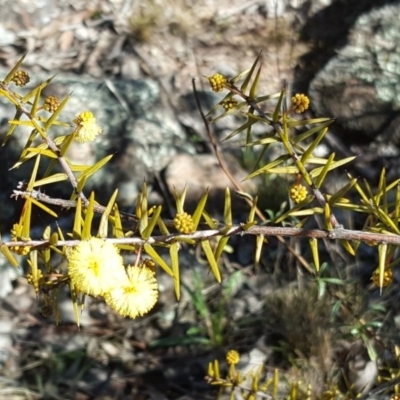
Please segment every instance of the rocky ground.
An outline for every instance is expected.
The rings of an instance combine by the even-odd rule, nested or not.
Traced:
[[[313,114],[338,117],[338,124],[328,136],[327,150],[346,155],[357,153],[365,155],[355,166],[356,173],[374,179],[382,163],[396,171],[397,142],[387,139],[398,126],[398,91],[387,89],[398,85],[399,55],[393,47],[398,34],[387,21],[398,21],[399,7],[394,1],[384,2],[389,9],[374,11],[374,1],[288,0],[203,1],[185,0],[14,1],[0,0],[0,73],[4,77],[26,51],[24,66],[32,76],[32,85],[58,74],[44,94],[73,95],[64,113],[67,120],[86,109],[92,110],[104,131],[101,139],[93,145],[75,147],[69,156],[77,162],[92,163],[110,153],[116,154],[109,165],[89,182],[88,189],[98,190],[99,200],[105,202],[114,189],[119,186],[119,203],[124,210],[131,211],[144,178],[150,185],[152,203],[162,203],[172,211],[170,189],[188,182],[188,199],[194,201],[207,186],[214,189],[213,200],[217,203],[228,181],[216,162],[193,97],[192,81],[194,77],[204,108],[210,108],[219,98],[209,91],[206,77],[218,71],[231,77],[248,68],[261,51],[263,67],[259,87],[260,94],[278,93],[287,83],[290,92],[296,89],[312,93]],[[227,349],[236,348],[244,355],[240,367],[244,370],[264,364],[290,372],[291,379],[309,379],[317,388],[348,346],[336,340],[326,312],[336,294],[314,308],[317,294],[303,289],[304,274],[282,246],[272,240],[260,271],[255,271],[252,262],[253,245],[244,239],[232,243],[233,253],[224,257],[224,285],[216,285],[195,249],[188,249],[181,259],[183,299],[176,305],[171,280],[160,275],[160,299],[156,308],[149,316],[136,320],[121,319],[99,300],[89,299],[82,314],[80,330],[76,327],[68,292],[60,300],[62,323],[58,326],[40,314],[40,301],[22,275],[24,271],[11,268],[2,259],[0,294],[0,397],[14,399],[215,399],[215,392],[204,380],[209,362],[217,358],[223,362]],[[11,224],[18,218],[19,206],[9,196],[19,180],[28,180],[27,169],[9,170],[17,160],[25,139],[23,129],[0,154],[3,165],[0,184],[3,215],[2,237],[7,240]],[[337,267],[336,273],[344,279],[359,271],[375,269],[375,256],[367,248],[361,260],[348,259],[332,245],[325,256]],[[246,164],[237,142],[225,142],[221,147],[238,182],[246,176]],[[348,289],[345,294],[354,301],[349,313],[366,314],[365,297]],[[232,118],[215,125],[215,134],[220,140],[237,127],[238,121]],[[13,119],[14,110],[1,100],[1,136],[8,130],[7,121]],[[272,185],[270,202],[279,204],[287,186],[281,188]],[[33,230],[39,238],[46,223],[38,216]],[[191,291],[204,299],[204,306],[194,307]],[[332,73],[342,67],[345,71],[349,64],[354,64],[354,74]],[[69,198],[70,188],[57,188],[57,196]],[[68,227],[70,219],[65,211],[58,224]],[[397,294],[393,291],[379,301],[389,303]],[[366,59],[356,49],[365,47],[370,44]],[[346,134],[351,131],[359,140],[345,141]],[[244,187],[249,191],[256,190],[257,182]],[[339,76],[339,82],[331,82],[326,76]],[[223,210],[216,204],[214,214],[218,217]],[[355,54],[361,59],[357,65],[350,60]],[[377,77],[382,77],[381,92],[376,85]],[[362,118],[373,111],[377,118]],[[394,318],[396,314],[389,306],[388,315]],[[359,79],[349,85],[355,74]],[[343,319],[342,325],[355,321]],[[386,54],[377,53],[383,47]]]

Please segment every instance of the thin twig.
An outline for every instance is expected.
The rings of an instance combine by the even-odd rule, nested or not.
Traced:
[[[25,198],[30,197],[37,201],[42,202],[48,204],[54,205],[60,208],[77,208],[77,202],[73,200],[67,200],[59,198],[53,198],[41,192],[36,190],[28,191],[24,190],[25,183],[19,182],[17,187],[22,190],[13,190],[12,198],[16,198],[20,197]],[[126,212],[119,211],[121,218],[127,221],[134,222],[134,230],[138,222],[138,218],[134,215]],[[94,212],[103,214],[106,210],[106,207],[98,204],[94,204],[93,209]]]
[[[385,234],[339,228],[329,231],[317,229],[309,229],[288,227],[254,226],[244,230],[242,225],[232,225],[228,230],[223,226],[219,229],[214,229],[200,230],[191,234],[173,233],[175,234],[153,236],[147,239],[143,239],[139,237],[127,238],[107,238],[109,242],[115,244],[146,244],[169,243],[177,240],[178,238],[200,240],[208,239],[215,236],[252,235],[258,235],[275,237],[279,236],[284,237],[296,237],[311,238],[331,240],[351,240],[367,242],[385,243],[389,244],[400,245],[400,235],[395,235]],[[4,245],[8,247],[17,246],[42,246],[46,247],[50,245],[49,241],[43,240],[30,240],[26,241],[0,242],[0,246]],[[76,246],[81,240],[65,240],[51,244],[57,247],[64,246]]]

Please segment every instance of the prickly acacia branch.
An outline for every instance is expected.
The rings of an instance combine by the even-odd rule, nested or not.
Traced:
[[[271,136],[273,136],[277,133],[281,138],[283,135],[283,123],[279,121],[274,122],[272,118],[265,113],[258,105],[258,104],[234,85],[230,83],[229,90],[233,93],[239,96],[244,99],[247,103],[249,107],[253,109],[272,126],[274,130]],[[316,200],[323,209],[326,205],[326,199],[318,188],[313,184],[310,185],[310,189],[312,190]],[[289,140],[287,143],[289,152],[291,157],[296,164],[301,162],[300,158],[293,147]],[[340,228],[341,226],[332,211],[329,218],[333,228]]]
[[[64,156],[62,155],[60,150],[54,141],[47,135],[44,140],[48,147],[57,157],[59,163],[67,176],[68,180],[70,181],[71,185],[75,192],[81,199],[84,205],[87,206],[88,200],[84,193],[78,191],[78,183],[75,176],[72,171]],[[13,98],[15,102],[18,106],[19,111],[23,114],[30,120],[34,120],[34,117],[30,111],[25,107],[20,98],[15,95],[13,91],[10,90],[7,84],[0,82],[0,89],[1,89],[7,92],[9,96]]]
[[[206,130],[209,139],[215,155],[220,166],[222,170],[231,182],[235,188],[239,192],[243,192],[243,188],[230,172],[222,154],[221,153],[214,134],[206,117],[202,108],[199,98],[194,77],[192,80],[192,85],[197,106]],[[311,270],[308,262],[280,236],[277,236],[278,241],[285,246],[290,253],[298,260],[300,264],[308,270]],[[261,221],[265,222],[266,218],[262,212],[256,205],[254,199],[251,197],[247,196],[243,197],[247,204],[251,207],[255,206],[255,212]]]
[[[198,230],[197,232],[190,234],[184,234],[180,233],[165,235],[152,236],[147,239],[143,239],[139,237],[127,238],[108,238],[107,241],[114,244],[134,244],[138,245],[164,243],[166,244],[175,242],[178,239],[186,239],[203,240],[218,236],[253,235],[255,236],[260,235],[274,237],[279,236],[286,237],[310,238],[332,240],[351,240],[391,244],[400,245],[400,236],[387,234],[373,233],[363,231],[338,228],[329,231],[317,229],[308,229],[288,227],[254,226],[244,230],[243,225],[234,225],[229,228],[223,226],[219,229]],[[0,246],[4,245],[8,247],[17,246],[29,246],[43,248],[50,246],[50,242],[46,240],[31,240],[26,241],[0,242]],[[81,240],[61,240],[51,244],[51,246],[58,247],[65,246],[69,247],[76,246]]]

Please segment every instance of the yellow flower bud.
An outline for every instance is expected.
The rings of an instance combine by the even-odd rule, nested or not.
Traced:
[[[227,100],[222,103],[223,108],[227,111],[234,108],[239,103],[234,99],[229,99],[231,100]]]
[[[209,77],[208,78],[210,85],[212,90],[216,92],[222,91],[227,82],[227,78],[220,74],[214,74],[213,76]]]
[[[184,213],[176,215],[173,221],[174,227],[180,232],[187,234],[193,233],[194,229],[194,225],[193,221],[192,216],[184,212]]]
[[[18,86],[22,87],[28,84],[30,80],[29,74],[25,71],[21,70],[17,71],[16,71],[11,80],[13,82]]]
[[[291,108],[297,113],[301,113],[308,109],[309,107],[310,101],[308,97],[306,95],[302,94],[297,94],[291,98]]]
[[[52,112],[56,111],[60,104],[60,101],[58,97],[51,95],[46,97],[43,105],[43,109],[49,112]]]
[[[295,203],[299,203],[306,199],[307,195],[307,191],[306,187],[300,184],[294,184],[290,189],[290,197]]]

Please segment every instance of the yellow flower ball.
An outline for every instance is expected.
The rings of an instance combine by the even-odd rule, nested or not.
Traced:
[[[29,74],[25,71],[21,70],[17,71],[16,71],[11,80],[11,81],[15,83],[16,85],[21,87],[26,85],[30,82],[30,78]]]
[[[296,113],[301,113],[308,109],[309,107],[310,101],[308,97],[306,95],[302,94],[297,94],[291,98],[291,105],[293,109]]]
[[[232,109],[238,105],[238,102],[234,99],[230,99],[221,103],[224,109],[227,111],[231,109]]]
[[[157,301],[158,297],[158,285],[153,271],[146,267],[134,267],[128,266],[127,271],[127,277],[124,283],[120,287],[115,287],[104,294],[105,302],[112,308],[121,315],[126,317],[135,318],[143,315],[147,313],[153,308]]]
[[[118,248],[112,244],[99,238],[92,238],[87,241],[82,241],[74,248],[70,252],[68,256],[68,273],[75,289],[81,292],[94,296],[103,295],[104,293],[117,286],[121,286],[126,280],[126,275],[122,257],[119,252]]]
[[[212,76],[208,77],[209,82],[212,90],[216,92],[218,92],[222,91],[227,83],[227,78],[221,74],[215,74]]]
[[[176,215],[173,221],[174,227],[180,232],[187,234],[193,233],[194,231],[194,224],[193,219],[191,215],[185,212],[180,214],[176,214]]]
[[[58,97],[56,96],[50,95],[46,97],[43,105],[43,109],[49,112],[55,112],[60,105],[60,101]]]
[[[299,203],[306,199],[308,193],[306,187],[300,184],[294,184],[290,189],[290,197],[295,203]]]
[[[96,124],[96,121],[94,116],[90,111],[86,111],[79,114],[78,117],[72,121],[77,125],[76,129],[77,133],[75,139],[77,142],[81,143],[93,141],[102,131],[102,128]]]

